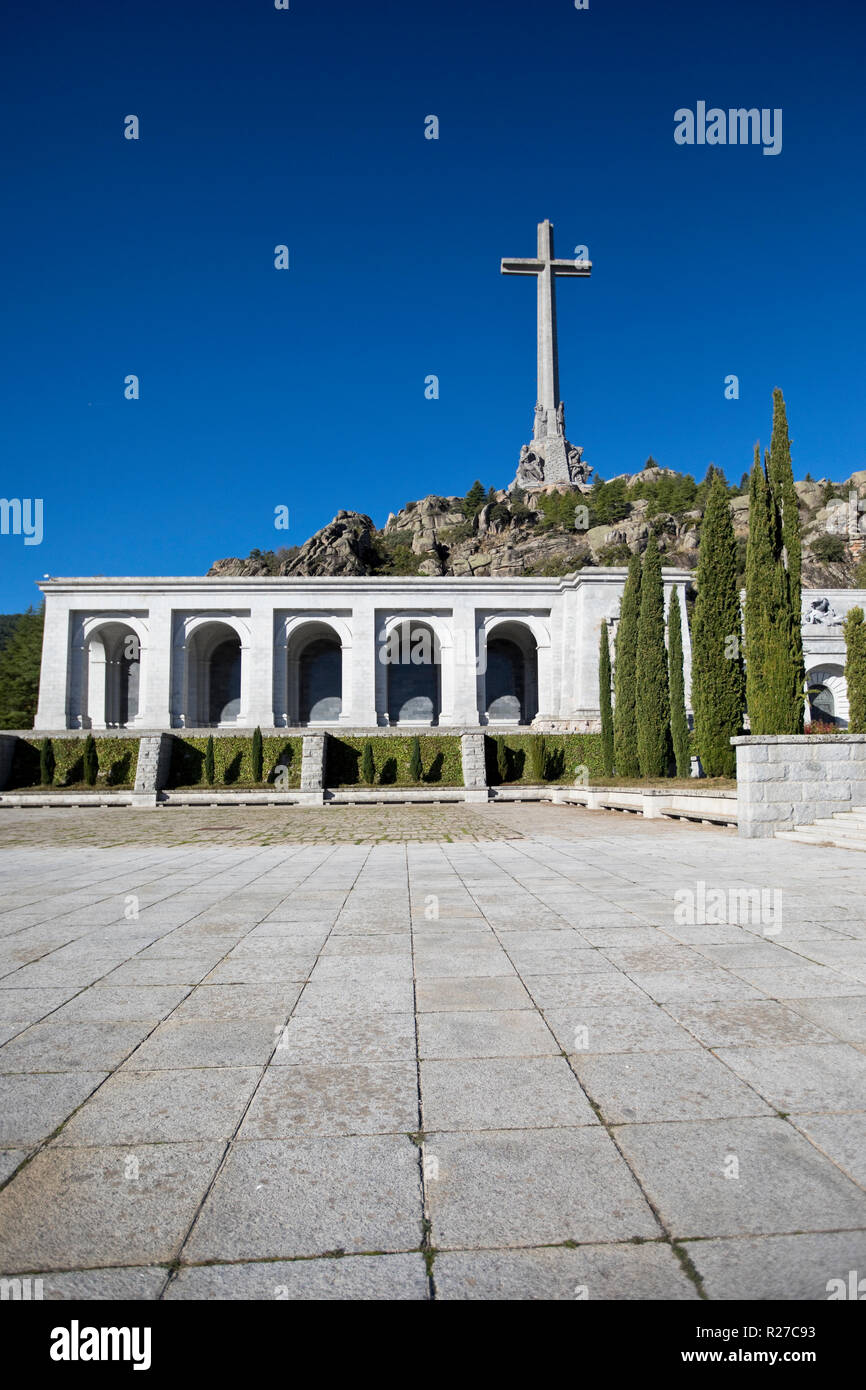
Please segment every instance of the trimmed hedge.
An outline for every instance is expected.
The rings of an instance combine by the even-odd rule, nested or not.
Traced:
[[[129,788],[134,785],[138,757],[139,739],[95,736],[94,740],[98,762],[96,786],[103,789],[107,787]],[[55,761],[54,779],[52,785],[56,788],[85,786],[84,754],[86,739],[52,738],[51,743]],[[19,738],[16,745],[7,790],[41,786],[40,757],[41,737]]]
[[[507,771],[506,784],[539,782],[532,774],[532,750],[544,749],[544,781],[573,783],[577,767],[586,767],[590,781],[604,779],[604,763],[601,733],[579,734],[518,734],[504,733],[493,736],[485,735],[485,755],[488,785],[502,785],[502,779],[497,769],[497,747],[504,752]]]
[[[260,784],[254,780],[252,759],[253,739],[248,735],[213,737],[214,763],[214,787],[248,787],[273,784],[275,766],[282,765],[287,767],[286,788],[300,787],[302,738],[262,737],[263,780]],[[207,785],[205,774],[205,761],[208,739],[173,736],[171,758],[166,787],[170,789],[203,787]]]
[[[459,735],[422,735],[418,736],[423,771],[421,784],[413,780],[410,770],[413,737],[405,735],[374,737],[369,740],[373,755],[376,785],[408,786],[430,784],[449,786],[463,786],[461,743]],[[362,785],[361,764],[365,738],[339,738],[328,736],[325,784],[330,787]]]

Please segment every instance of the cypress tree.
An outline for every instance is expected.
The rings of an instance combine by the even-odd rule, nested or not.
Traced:
[[[414,736],[411,742],[409,773],[413,782],[420,783],[423,775],[423,768],[420,747],[420,743],[418,737]]]
[[[364,742],[362,755],[361,768],[361,776],[363,781],[368,785],[372,785],[375,779],[375,766],[372,747],[372,743],[369,739]]]
[[[711,488],[701,527],[697,571],[697,594],[692,623],[692,700],[694,712],[696,747],[706,776],[734,776],[736,764],[735,750],[728,741],[742,729],[745,700],[745,680],[741,650],[741,608],[738,584],[738,551],[726,490],[718,479]]]
[[[496,765],[497,777],[500,784],[506,783],[509,779],[509,760],[508,749],[504,738],[501,735],[496,737],[495,745],[496,751]]]
[[[40,745],[40,783],[44,786],[53,786],[56,762],[51,738],[44,738]]]
[[[803,732],[805,666],[803,653],[801,623],[801,581],[802,561],[798,501],[794,484],[786,410],[782,390],[775,388],[773,394],[773,423],[767,470],[768,479],[778,514],[777,563],[783,571],[783,593],[790,665],[786,672],[788,710],[784,717],[784,725],[776,732],[797,734]],[[784,692],[780,690],[780,699],[784,701]]]
[[[535,735],[532,739],[529,752],[530,774],[534,782],[543,782],[546,777],[547,755],[545,735]]]
[[[843,624],[846,643],[846,653],[845,676],[848,690],[849,712],[848,733],[866,733],[866,627],[863,608],[853,607],[847,614]]]
[[[674,587],[671,597],[668,616],[668,654],[670,673],[671,736],[677,776],[683,778],[688,777],[690,772],[689,729],[685,706],[681,613],[678,592]]]
[[[749,534],[747,547],[745,624],[746,634],[746,691],[751,733],[758,735],[802,733],[803,724],[803,677],[802,653],[798,659],[796,654],[800,636],[800,598],[797,590],[795,613],[789,575],[784,562],[783,525],[782,514],[769,479],[770,458],[767,452],[763,466],[757,445],[750,483]]]
[[[261,730],[258,726],[254,730],[252,738],[251,754],[252,778],[255,783],[261,782],[263,774],[263,744]]]
[[[599,671],[599,698],[601,721],[601,742],[603,774],[606,778],[611,778],[614,770],[614,738],[613,715],[611,701],[611,666],[607,623],[603,621],[600,627]]]
[[[637,777],[640,771],[637,747],[636,705],[636,665],[641,583],[641,563],[639,555],[632,555],[628,568],[628,574],[623,594],[615,649],[614,702],[614,748],[616,774],[621,777]]]
[[[645,778],[666,776],[670,752],[670,703],[665,635],[664,600],[660,553],[655,536],[650,536],[644,559],[638,632],[636,672],[636,715],[638,756],[641,776]]]
[[[204,765],[205,780],[208,785],[213,785],[215,777],[214,744],[214,740],[211,734],[207,740]]]
[[[98,758],[96,744],[92,734],[88,734],[85,742],[83,756],[83,767],[85,783],[89,786],[95,785],[98,773]]]

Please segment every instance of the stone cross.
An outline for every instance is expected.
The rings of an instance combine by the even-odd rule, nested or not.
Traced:
[[[554,255],[553,226],[548,219],[538,225],[538,253],[536,258],[501,259],[502,274],[531,275],[537,276],[537,331],[538,399],[536,407],[536,438],[555,435],[564,436],[564,422],[559,391],[559,383],[555,296],[555,280],[557,276],[588,277],[591,273],[591,261],[556,260]]]

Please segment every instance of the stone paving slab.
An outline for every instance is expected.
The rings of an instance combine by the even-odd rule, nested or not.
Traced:
[[[844,852],[737,839],[726,832],[538,804],[505,806],[170,811],[120,818],[76,811],[0,813],[0,1275],[41,1274],[49,1298],[477,1299],[827,1297],[827,1280],[866,1268],[866,1086],[866,959],[860,860]],[[699,887],[780,891],[783,930],[767,935],[761,921],[682,921],[677,901]]]

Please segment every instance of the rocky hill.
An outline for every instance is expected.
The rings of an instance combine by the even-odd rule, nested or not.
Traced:
[[[469,575],[492,576],[564,575],[587,565],[619,565],[644,548],[651,530],[657,535],[668,565],[694,570],[707,483],[658,467],[651,461],[638,473],[592,484],[543,486],[527,491],[486,491],[477,483],[465,498],[432,496],[408,503],[379,529],[365,513],[343,511],[302,545],[274,552],[254,550],[246,559],[230,558],[216,561],[209,575],[361,576],[366,575]],[[851,544],[849,492],[858,493],[860,534],[866,539],[866,469],[842,484],[808,478],[796,484],[804,545],[803,582],[812,587],[866,586],[866,562],[859,557],[862,542]],[[748,532],[748,499],[746,481],[730,489],[730,507],[745,567],[745,545]]]

